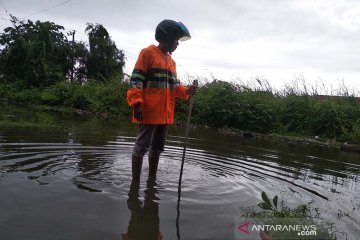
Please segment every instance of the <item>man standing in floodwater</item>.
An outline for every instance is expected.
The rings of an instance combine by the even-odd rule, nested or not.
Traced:
[[[141,50],[131,77],[131,87],[127,93],[127,99],[129,106],[133,107],[133,112],[132,123],[139,123],[139,129],[132,155],[132,182],[139,182],[142,168],[143,157],[148,150],[149,152],[148,158],[149,164],[149,177],[156,178],[157,169],[161,152],[163,152],[169,126],[174,123],[174,116],[175,98],[186,99],[195,94],[196,90],[196,86],[185,87],[177,82],[176,63],[170,56],[176,49],[180,41],[184,41],[191,38],[189,31],[183,23],[170,20],[163,20],[157,26],[155,32],[155,39],[159,42],[158,46],[152,45]]]

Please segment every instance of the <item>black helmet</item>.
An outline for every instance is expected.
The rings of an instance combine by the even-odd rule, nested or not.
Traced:
[[[171,39],[176,39],[182,41],[183,41],[187,40],[191,38],[189,31],[183,23],[174,21],[172,20],[166,20],[168,19],[161,21],[156,28],[155,34],[155,38],[158,42],[162,42],[167,41]]]

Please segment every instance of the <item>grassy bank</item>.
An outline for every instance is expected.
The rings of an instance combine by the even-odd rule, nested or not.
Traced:
[[[205,84],[200,88],[196,97],[193,112],[193,122],[198,124],[212,126],[219,128],[225,128],[275,136],[308,137],[322,139],[325,141],[330,141],[354,143],[360,143],[360,104],[357,98],[350,96],[341,96],[335,97],[304,94],[303,92],[297,93],[293,91],[279,93],[266,89],[255,89],[239,84],[220,81],[215,81]]]
[[[360,143],[360,104],[357,98],[350,96],[340,96],[336,97],[312,95],[292,91],[280,93],[267,89],[257,89],[234,83],[214,80],[203,84],[199,88],[195,100],[192,122],[195,124],[208,126],[235,132],[247,132],[261,134],[272,137],[288,136],[290,138],[316,138],[323,141],[334,142]],[[45,109],[53,108],[62,111],[76,111],[82,114],[90,114],[103,117],[122,118],[130,118],[131,110],[127,105],[126,98],[126,92],[129,87],[127,83],[117,79],[113,79],[105,83],[93,82],[81,85],[63,81],[46,88],[23,88],[8,84],[0,84],[0,100],[12,104],[16,104],[24,106],[41,106]],[[177,101],[176,110],[176,121],[184,124],[187,114],[187,101]]]
[[[74,84],[66,81],[60,82],[52,86],[45,88],[23,88],[8,84],[0,84],[0,100],[7,103],[16,105],[36,107],[45,110],[52,109],[60,111],[75,111],[81,114],[88,114],[106,117],[112,117],[119,118],[130,115],[131,110],[126,103],[126,92],[128,88],[127,84],[121,82],[117,79],[113,79],[110,81],[105,83],[97,82],[91,82],[84,85]]]

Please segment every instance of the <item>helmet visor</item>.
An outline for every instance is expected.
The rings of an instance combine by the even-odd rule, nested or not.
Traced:
[[[179,41],[185,41],[191,39],[191,36],[189,31],[186,27],[182,22],[177,22],[178,25],[182,31],[183,35],[183,36],[179,38]]]

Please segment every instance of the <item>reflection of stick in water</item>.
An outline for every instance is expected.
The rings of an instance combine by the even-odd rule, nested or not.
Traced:
[[[180,240],[180,228],[179,224],[180,214],[180,201],[181,193],[182,192],[178,191],[178,195],[177,208],[177,212],[176,225],[177,235],[177,239]]]
[[[153,179],[148,179],[146,188],[144,192],[145,192],[144,204],[139,200],[139,183],[132,183],[130,187],[129,198],[127,202],[129,210],[131,211],[131,217],[129,222],[128,231],[126,234],[122,234],[122,240],[162,240],[163,237],[159,229],[159,225],[158,204],[157,200],[159,200],[156,195],[157,194],[156,185],[156,181]]]

